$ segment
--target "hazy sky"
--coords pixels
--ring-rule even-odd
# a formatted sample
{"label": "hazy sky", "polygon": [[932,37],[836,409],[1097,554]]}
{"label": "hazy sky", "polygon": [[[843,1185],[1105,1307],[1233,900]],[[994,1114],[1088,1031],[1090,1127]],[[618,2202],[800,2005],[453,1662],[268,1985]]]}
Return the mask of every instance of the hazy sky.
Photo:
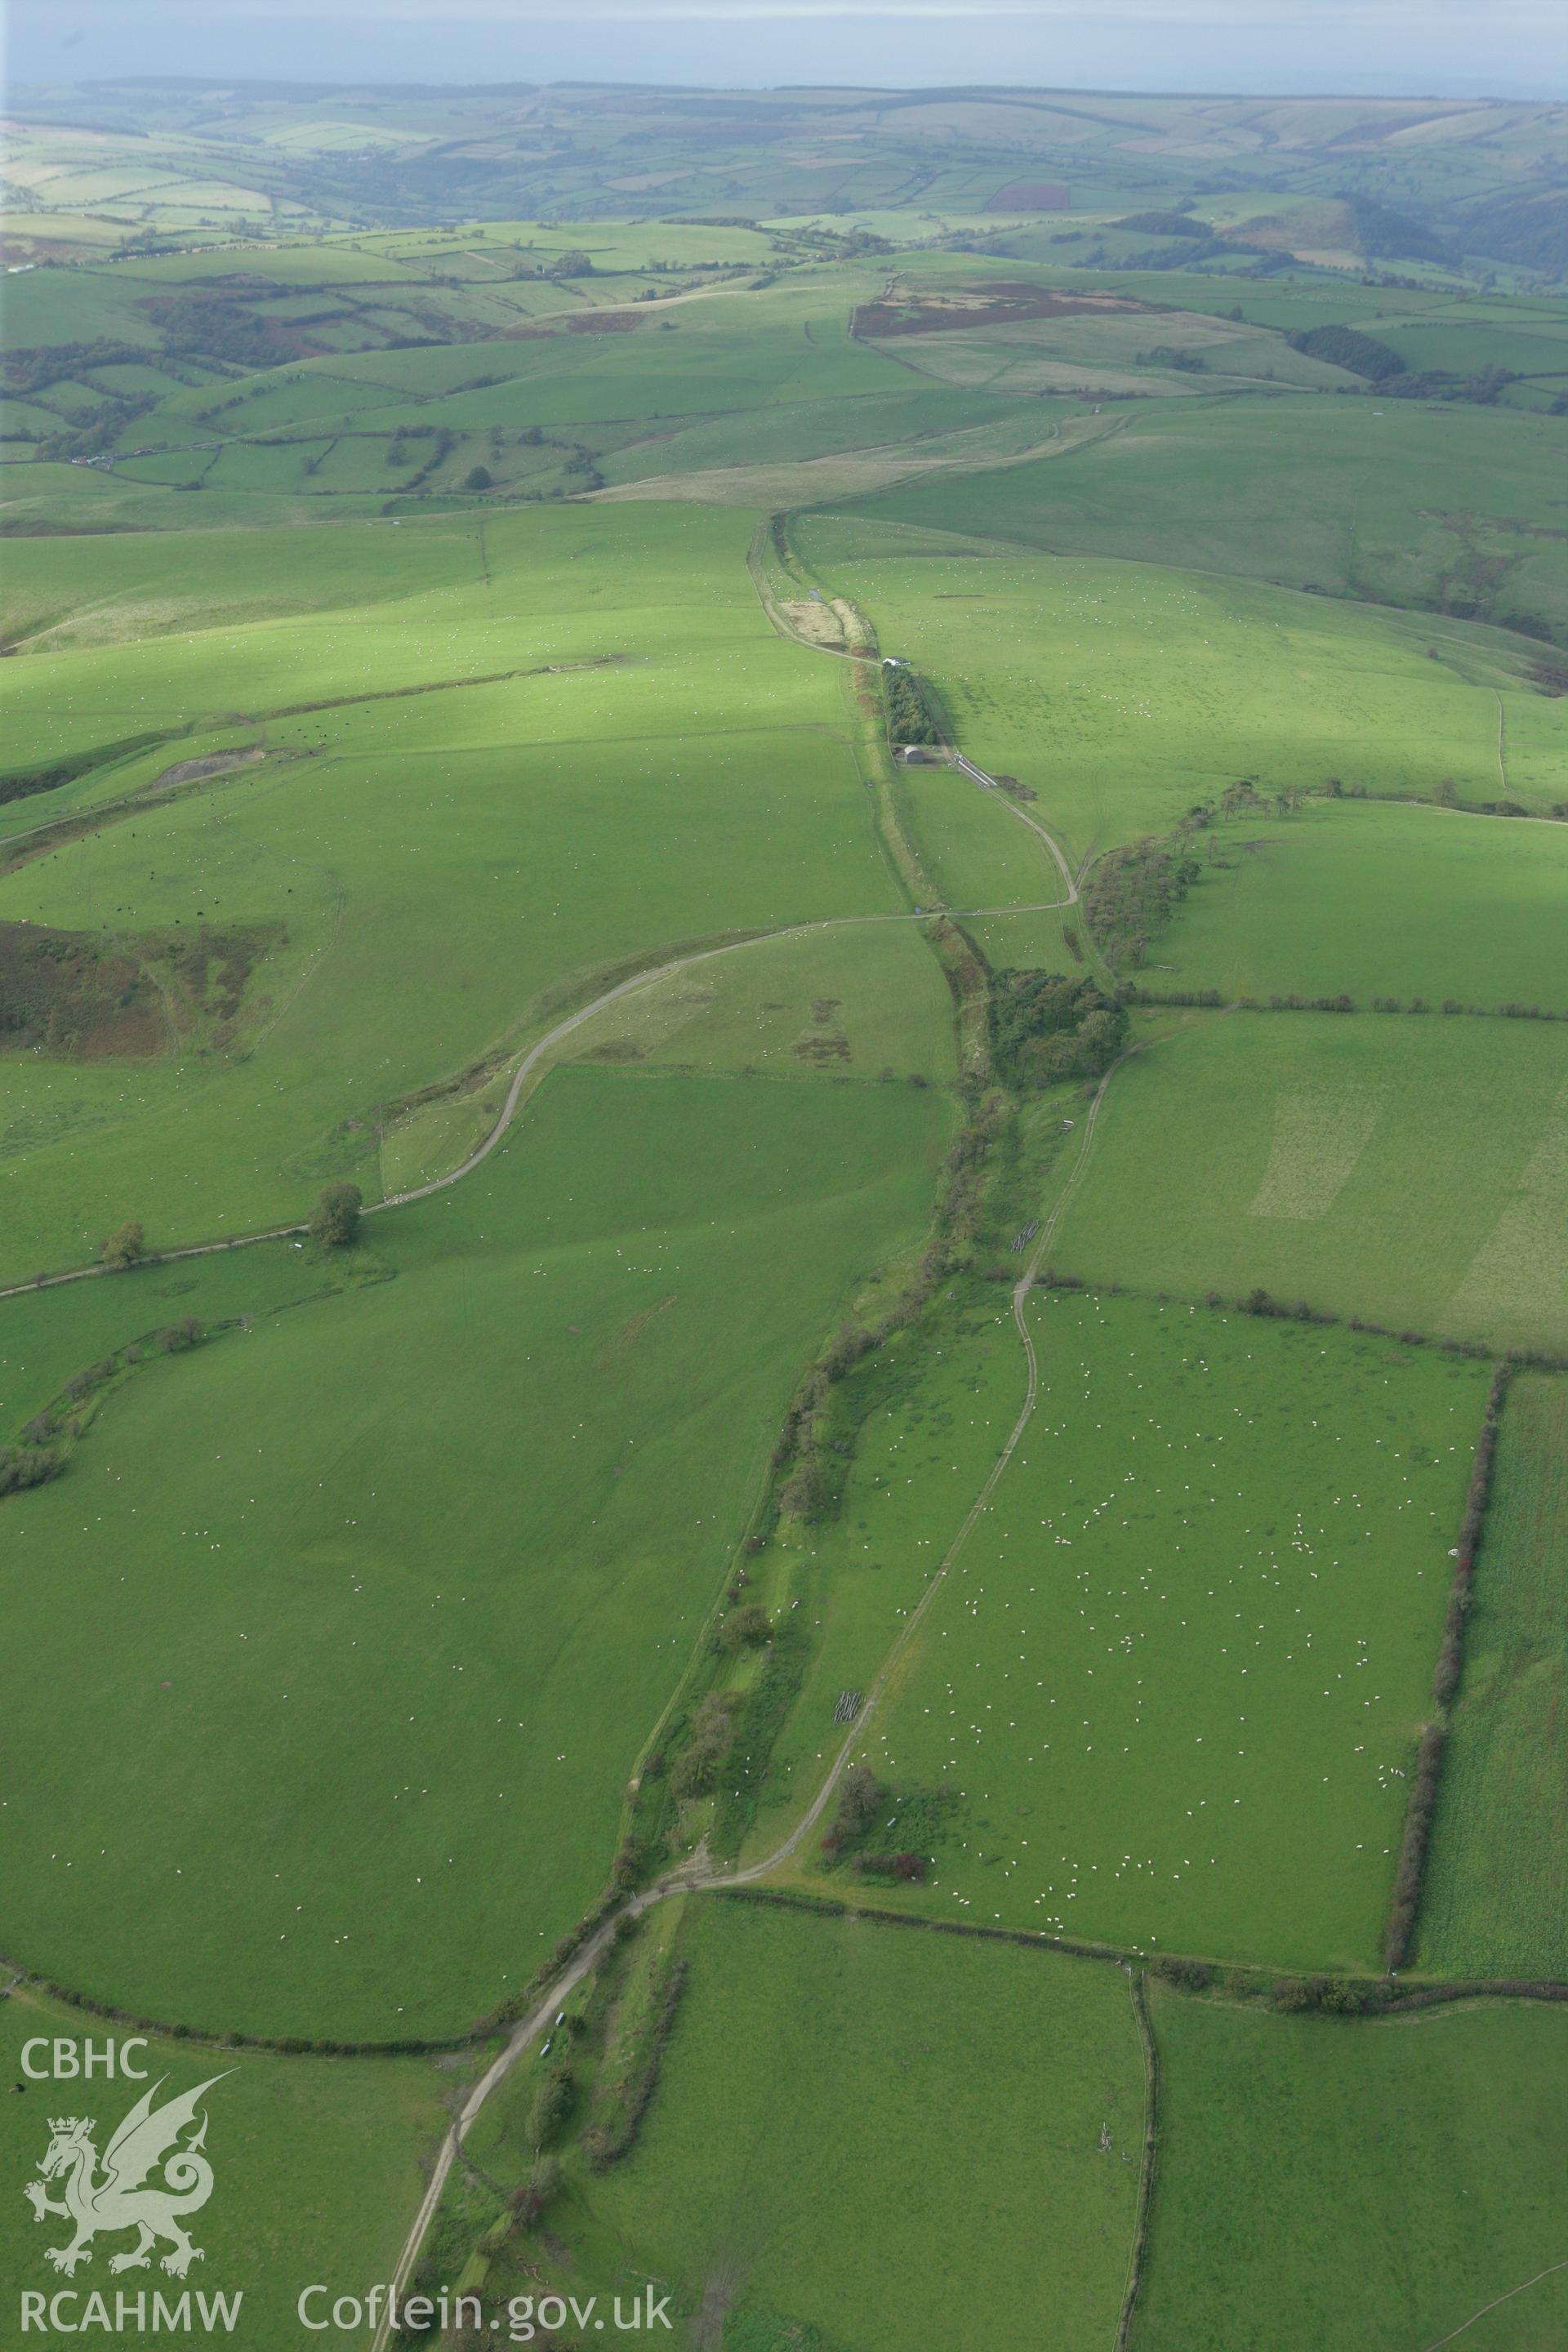
{"label": "hazy sky", "polygon": [[610,79],[710,84],[1005,82],[1107,88],[1568,96],[1568,12],[1559,0],[1108,0],[1097,9],[1071,0],[866,0],[850,8],[826,0],[447,0],[445,8],[427,0],[11,0],[8,70],[14,79],[55,81],[140,73],[315,79]]}

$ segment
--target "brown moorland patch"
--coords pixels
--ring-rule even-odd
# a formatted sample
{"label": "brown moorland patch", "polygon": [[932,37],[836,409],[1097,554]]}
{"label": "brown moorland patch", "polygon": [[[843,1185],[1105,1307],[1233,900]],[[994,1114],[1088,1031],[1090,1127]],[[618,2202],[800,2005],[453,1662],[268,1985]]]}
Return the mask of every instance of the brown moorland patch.
{"label": "brown moorland patch", "polygon": [[1000,281],[983,288],[963,288],[863,304],[852,313],[851,332],[859,339],[876,339],[991,326],[1078,314],[1153,314],[1166,308],[1116,295],[1061,293],[1025,283]]}

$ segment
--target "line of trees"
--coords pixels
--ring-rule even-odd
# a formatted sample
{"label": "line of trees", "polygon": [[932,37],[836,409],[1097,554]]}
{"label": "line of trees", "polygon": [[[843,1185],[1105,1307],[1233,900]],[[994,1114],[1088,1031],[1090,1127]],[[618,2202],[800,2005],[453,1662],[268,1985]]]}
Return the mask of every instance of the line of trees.
{"label": "line of trees", "polygon": [[858,1363],[883,1345],[893,1332],[912,1324],[942,1282],[972,1263],[972,1244],[979,1221],[982,1181],[986,1160],[1006,1129],[1011,1110],[1006,1096],[994,1089],[984,1095],[946,1153],[933,1220],[935,1233],[910,1283],[892,1306],[870,1324],[846,1323],[806,1370],[789,1407],[773,1456],[780,1508],[794,1516],[813,1519],[829,1515],[836,1506],[852,1447],[851,1433],[836,1425],[833,1392]]}
{"label": "line of trees", "polygon": [[[1444,1335],[1437,1337],[1408,1328],[1398,1329],[1353,1315],[1347,1317],[1303,1299],[1292,1304],[1278,1299],[1260,1285],[1235,1299],[1211,1287],[1200,1301],[1209,1310],[1223,1313],[1237,1312],[1268,1319],[1286,1319],[1328,1328],[1342,1327],[1357,1334],[1392,1339],[1409,1348],[1434,1346],[1446,1353],[1473,1360],[1489,1360],[1493,1351],[1481,1341]],[[1036,1276],[1038,1287],[1093,1291],[1104,1296],[1150,1296],[1163,1304],[1170,1293],[1140,1291],[1114,1280],[1095,1280],[1047,1266]],[[1568,1370],[1568,1360],[1542,1351],[1513,1349],[1509,1360],[1513,1366],[1556,1370]],[[1016,1266],[998,1270],[1009,1282],[1016,1277]]]}
{"label": "line of trees", "polygon": [[626,2156],[634,2145],[658,2084],[664,2053],[685,1989],[689,1964],[678,1958],[670,1968],[661,1999],[638,2057],[636,2073],[621,2101],[619,2114],[612,2119],[591,2120],[581,2137],[594,2170],[605,2170]]}
{"label": "line of trees", "polygon": [[1098,1078],[1125,1048],[1130,1024],[1126,1005],[1117,997],[1108,997],[1091,979],[1030,969],[1004,968],[993,973],[989,1006],[989,1032],[993,1065],[999,1077],[1023,1090],[1034,1091],[1073,1078]]}
{"label": "line of trees", "polygon": [[[1406,1003],[1393,997],[1376,996],[1371,1002],[1371,1011],[1381,1015],[1428,1015],[1436,1009],[1445,1015],[1475,1018],[1560,1022],[1568,1020],[1568,1012],[1513,999],[1489,1007],[1448,997],[1436,1009],[1417,995]],[[1265,999],[1243,994],[1233,1001],[1240,1010],[1257,1012],[1298,1012],[1344,1014],[1361,1011],[1359,1002],[1342,991],[1335,995],[1307,996],[1277,992]],[[1117,1000],[1124,1004],[1154,1007],[1218,1007],[1227,1001],[1220,990],[1154,990],[1137,983],[1123,983],[1117,989]]]}
{"label": "line of trees", "polygon": [[1097,861],[1081,889],[1084,920],[1110,963],[1142,965],[1153,936],[1170,919],[1203,870],[1193,850],[1193,835],[1209,821],[1209,813],[1194,811],[1173,837],[1146,839],[1111,851]]}
{"label": "line of trees", "polygon": [[882,670],[889,740],[894,744],[936,746],[942,739],[920,677],[907,664],[887,662]]}
{"label": "line of trees", "polygon": [[1303,354],[1337,366],[1380,385],[1405,372],[1405,362],[1390,346],[1359,330],[1338,322],[1289,332],[1286,339],[1291,348]]}
{"label": "line of trees", "polygon": [[1512,1367],[1506,1359],[1494,1373],[1474,1458],[1441,1644],[1431,1689],[1435,1716],[1423,1731],[1413,1780],[1385,1941],[1385,1961],[1391,1972],[1405,1965],[1417,1919],[1440,1780],[1447,1727],[1447,1711],[1458,1691],[1462,1669],[1466,1620],[1470,1607],[1474,1570],[1489,1499],[1500,1415]]}
{"label": "line of trees", "polygon": [[1529,1999],[1568,2004],[1568,1981],[1550,1979],[1474,1979],[1407,1986],[1377,1978],[1269,1976],[1260,1969],[1173,1956],[1150,1956],[1142,1950],[1044,1931],[880,1909],[861,1902],[804,1890],[749,1886],[719,1889],[715,1899],[803,1911],[822,1917],[859,1919],[882,1927],[1074,1955],[1125,1969],[1135,1961],[1175,1989],[1196,1998],[1209,1991],[1226,2000],[1262,2000],[1284,2012],[1344,2016],[1409,2013],[1479,1998]]}

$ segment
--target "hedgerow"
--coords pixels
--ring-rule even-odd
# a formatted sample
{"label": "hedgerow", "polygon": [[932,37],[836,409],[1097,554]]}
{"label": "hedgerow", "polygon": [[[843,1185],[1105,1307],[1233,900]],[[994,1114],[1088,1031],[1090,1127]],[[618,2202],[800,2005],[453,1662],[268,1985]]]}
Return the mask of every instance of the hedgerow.
{"label": "hedgerow", "polygon": [[1432,1697],[1436,1716],[1423,1730],[1412,1782],[1385,1940],[1385,1962],[1391,1972],[1403,1966],[1408,1955],[1419,1909],[1426,1863],[1435,1815],[1447,1729],[1447,1712],[1458,1687],[1462,1667],[1465,1622],[1470,1604],[1474,1569],[1489,1496],[1500,1412],[1512,1366],[1506,1360],[1494,1373],[1474,1459],[1441,1643],[1433,1678]]}

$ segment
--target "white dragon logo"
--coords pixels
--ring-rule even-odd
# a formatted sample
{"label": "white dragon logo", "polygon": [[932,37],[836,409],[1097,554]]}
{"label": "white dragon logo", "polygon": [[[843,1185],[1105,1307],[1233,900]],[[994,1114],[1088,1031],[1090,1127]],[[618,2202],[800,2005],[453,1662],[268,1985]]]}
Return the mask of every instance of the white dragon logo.
{"label": "white dragon logo", "polygon": [[[193,2245],[181,2221],[206,2203],[214,2185],[213,2168],[204,2153],[206,2116],[186,2146],[177,2146],[179,2135],[194,2121],[204,2095],[222,2076],[211,2078],[153,2111],[153,2101],[165,2077],[152,2085],[120,2123],[104,2153],[102,2178],[99,2177],[100,2156],[90,2136],[97,2126],[94,2117],[50,2118],[51,2140],[37,2168],[39,2177],[23,2188],[37,2222],[53,2214],[73,2221],[76,2234],[68,2245],[46,2249],[46,2261],[68,2275],[91,2258],[91,2240],[100,2232],[139,2231],[136,2246],[111,2258],[108,2268],[114,2273],[148,2266],[155,2242],[166,2239],[174,2250],[161,2261],[164,2272],[184,2278],[191,2263],[205,2258],[202,2250]],[[48,2199],[45,2184],[64,2175],[63,2202]],[[162,2184],[146,2186],[149,2175],[162,2168]]]}

